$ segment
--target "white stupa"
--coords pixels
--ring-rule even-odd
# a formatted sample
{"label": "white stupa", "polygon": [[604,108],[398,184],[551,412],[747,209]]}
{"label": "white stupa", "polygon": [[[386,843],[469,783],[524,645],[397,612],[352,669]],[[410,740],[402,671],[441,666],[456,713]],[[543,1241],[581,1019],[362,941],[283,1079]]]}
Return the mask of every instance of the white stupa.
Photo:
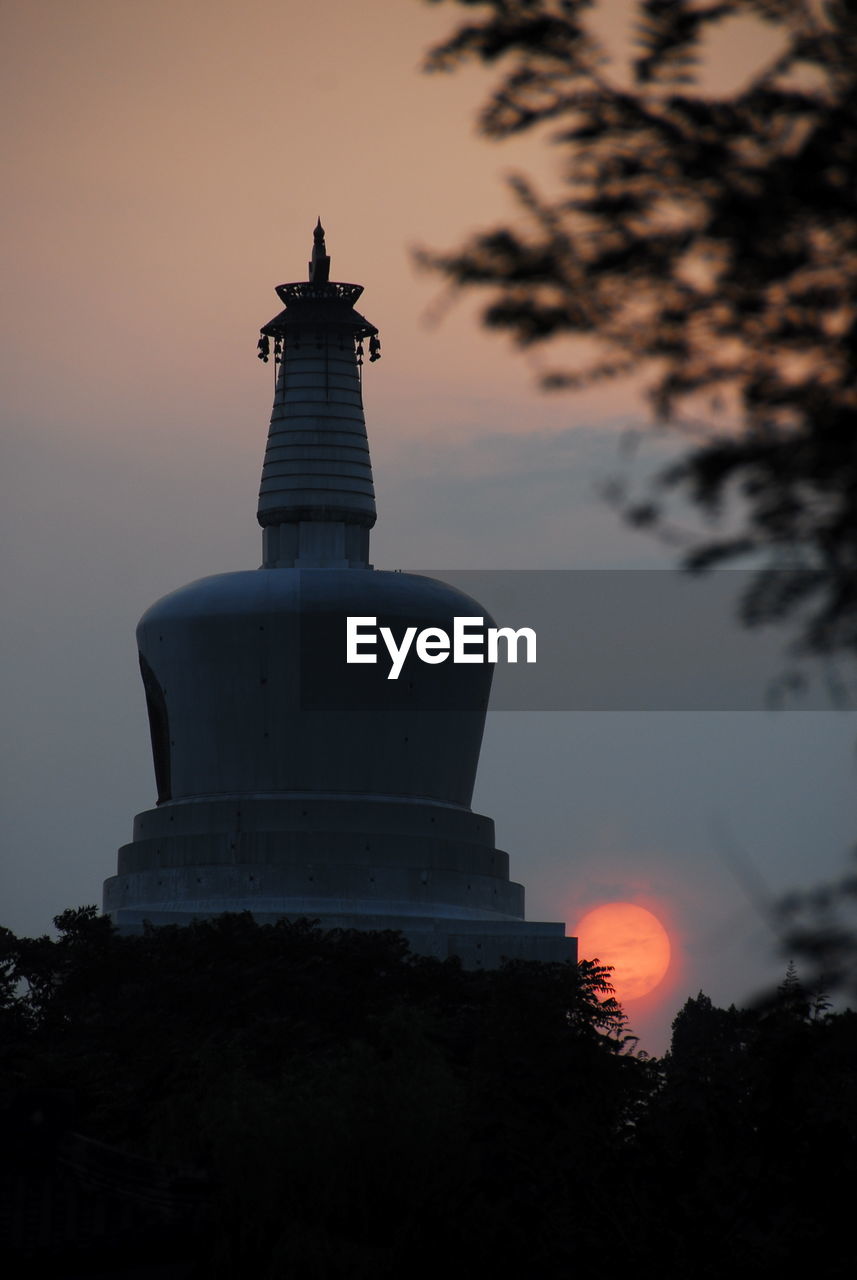
{"label": "white stupa", "polygon": [[104,883],[104,909],[123,930],[248,910],[259,922],[308,916],[326,927],[402,930],[414,951],[492,967],[504,957],[573,960],[576,946],[561,923],[526,922],[523,887],[509,880],[509,856],[494,845],[494,823],[470,808],[493,670],[490,665],[416,664],[402,680],[390,681],[382,667],[345,664],[345,617],[370,616],[398,631],[409,625],[451,629],[453,617],[486,613],[475,601],[443,583],[421,576],[376,570],[369,564],[369,534],[377,516],[362,401],[362,356],[379,357],[378,331],[353,309],[362,286],[331,282],[323,230],[318,223],[308,279],[276,289],[285,309],[261,329],[260,357],[274,359],[277,378],[257,511],[264,537],[261,568],[207,577],[162,598],[145,613],[136,631],[150,722],[158,804],[135,818],[132,842],[119,850],[118,874]]}

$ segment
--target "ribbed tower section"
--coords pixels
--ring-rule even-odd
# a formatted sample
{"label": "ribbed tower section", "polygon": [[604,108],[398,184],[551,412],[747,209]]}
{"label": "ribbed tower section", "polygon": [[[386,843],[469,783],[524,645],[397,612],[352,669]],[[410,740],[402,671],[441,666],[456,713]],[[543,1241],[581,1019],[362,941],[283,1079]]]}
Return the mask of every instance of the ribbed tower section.
{"label": "ribbed tower section", "polygon": [[286,308],[262,329],[260,356],[267,359],[273,346],[277,377],[257,513],[263,532],[263,560],[265,567],[368,567],[369,531],[377,519],[372,471],[363,410],[361,370],[367,338],[370,361],[379,358],[378,330],[353,308],[363,286],[329,281],[329,262],[320,219],[315,229],[308,281],[281,285],[275,290]]}

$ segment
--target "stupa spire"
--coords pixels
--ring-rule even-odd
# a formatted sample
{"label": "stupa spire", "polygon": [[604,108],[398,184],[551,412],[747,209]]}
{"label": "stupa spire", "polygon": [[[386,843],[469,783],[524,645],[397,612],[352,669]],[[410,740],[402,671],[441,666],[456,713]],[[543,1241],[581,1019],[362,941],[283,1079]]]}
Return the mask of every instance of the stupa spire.
{"label": "stupa spire", "polygon": [[330,258],[326,250],[325,233],[319,216],[313,235],[313,245],[312,256],[308,266],[308,280],[312,283],[325,283],[329,282]]}
{"label": "stupa spire", "polygon": [[367,567],[370,531],[376,516],[370,456],[363,411],[361,370],[366,338],[371,362],[379,357],[378,330],[352,307],[364,289],[359,285],[331,281],[324,228],[319,217],[313,232],[313,246],[307,280],[280,285],[275,290],[286,308],[262,328],[258,352],[263,360],[270,358],[272,338],[277,379],[259,497],[258,520],[263,529],[263,567]]}

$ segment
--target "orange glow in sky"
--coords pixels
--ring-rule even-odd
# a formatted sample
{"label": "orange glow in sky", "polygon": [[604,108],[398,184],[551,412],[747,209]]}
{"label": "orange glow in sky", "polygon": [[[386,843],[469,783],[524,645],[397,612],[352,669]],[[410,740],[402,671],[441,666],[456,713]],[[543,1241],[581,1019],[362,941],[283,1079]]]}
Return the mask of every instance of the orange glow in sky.
{"label": "orange glow in sky", "polygon": [[614,986],[617,999],[622,1002],[645,996],[659,985],[669,969],[671,954],[670,939],[663,925],[652,912],[641,906],[626,902],[611,902],[594,908],[581,919],[575,930],[579,940],[579,955],[585,959],[598,959],[602,964],[614,966],[610,980]]}

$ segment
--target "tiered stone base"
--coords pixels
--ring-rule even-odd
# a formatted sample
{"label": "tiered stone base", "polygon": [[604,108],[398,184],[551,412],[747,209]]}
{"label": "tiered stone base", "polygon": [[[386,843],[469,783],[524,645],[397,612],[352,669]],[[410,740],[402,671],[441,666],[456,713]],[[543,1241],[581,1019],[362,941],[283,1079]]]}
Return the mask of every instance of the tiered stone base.
{"label": "tiered stone base", "polygon": [[322,928],[400,929],[415,953],[440,957],[459,956],[467,967],[497,967],[505,957],[547,961],[575,959],[576,941],[565,937],[564,924],[524,921],[524,888],[509,880],[508,855],[495,847],[492,820],[457,806],[395,798],[306,793],[302,795],[224,797],[167,803],[136,817],[133,842],[119,850],[119,874],[104,883],[104,910],[122,931],[139,931],[146,920],[155,925],[181,923],[229,912],[249,911],[261,923],[306,917],[317,920]]}

